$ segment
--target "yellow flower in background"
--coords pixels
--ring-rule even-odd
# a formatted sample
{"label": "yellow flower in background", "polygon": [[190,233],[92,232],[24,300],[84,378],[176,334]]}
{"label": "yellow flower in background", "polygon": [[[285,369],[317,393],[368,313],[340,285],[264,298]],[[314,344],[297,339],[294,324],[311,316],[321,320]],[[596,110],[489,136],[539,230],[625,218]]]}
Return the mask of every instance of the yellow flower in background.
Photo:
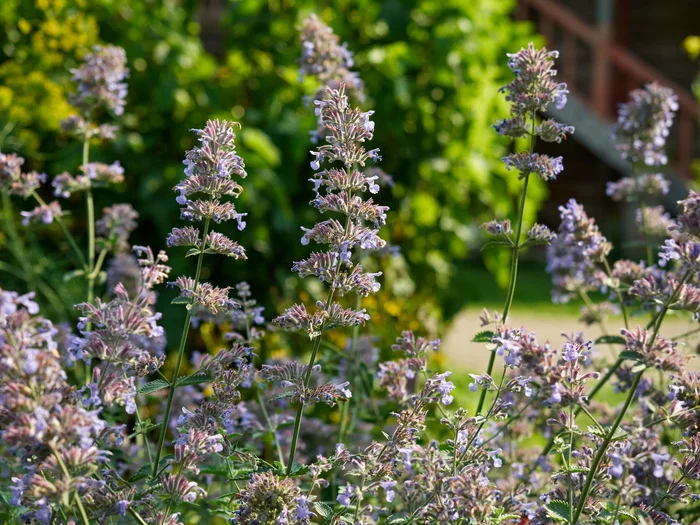
{"label": "yellow flower in background", "polygon": [[697,59],[700,55],[700,36],[688,36],[683,42],[683,46],[685,50],[692,59]]}
{"label": "yellow flower in background", "polygon": [[13,147],[30,154],[40,148],[42,136],[60,130],[60,121],[75,112],[67,100],[67,91],[72,89],[68,68],[98,42],[99,30],[97,22],[94,17],[81,11],[85,4],[83,0],[36,0],[33,5],[27,3],[18,8],[17,19],[10,22],[11,45],[4,48],[8,57],[0,66],[0,123],[12,129]]}

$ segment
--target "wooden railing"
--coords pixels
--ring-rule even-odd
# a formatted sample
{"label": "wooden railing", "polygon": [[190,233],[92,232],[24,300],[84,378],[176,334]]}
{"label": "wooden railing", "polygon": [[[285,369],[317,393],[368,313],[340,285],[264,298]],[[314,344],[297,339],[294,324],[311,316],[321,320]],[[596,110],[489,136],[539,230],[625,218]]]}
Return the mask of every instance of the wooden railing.
{"label": "wooden railing", "polygon": [[615,120],[616,103],[621,101],[613,99],[615,84],[621,82],[626,90],[637,88],[653,81],[670,88],[678,95],[679,109],[670,139],[675,150],[675,168],[683,176],[690,177],[700,110],[698,103],[690,91],[648,64],[614,41],[610,24],[590,25],[554,0],[519,0],[518,18],[534,20],[538,30],[546,39],[550,47],[560,48],[560,70],[572,93],[583,99],[589,108],[606,121]]}

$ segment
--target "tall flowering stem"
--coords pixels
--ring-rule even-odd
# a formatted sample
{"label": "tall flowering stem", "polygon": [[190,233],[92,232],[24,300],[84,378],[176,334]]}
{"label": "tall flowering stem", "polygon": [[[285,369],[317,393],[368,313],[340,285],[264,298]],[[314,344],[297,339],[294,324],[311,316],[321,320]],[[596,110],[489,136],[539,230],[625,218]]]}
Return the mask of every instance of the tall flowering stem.
{"label": "tall flowering stem", "polygon": [[[573,525],[577,525],[586,503],[594,479],[597,474],[601,462],[607,451],[609,446],[627,411],[638,393],[637,391],[645,371],[648,367],[655,367],[662,371],[667,370],[677,373],[682,373],[681,359],[677,357],[673,349],[675,345],[668,340],[658,336],[662,322],[671,305],[690,276],[690,270],[686,270],[675,289],[670,295],[660,310],[652,335],[648,338],[646,330],[638,329],[635,333],[627,330],[621,331],[627,340],[627,348],[640,353],[643,367],[635,376],[624,404],[613,424],[605,436],[602,444],[597,449],[580,495],[578,504],[570,522]],[[666,355],[663,360],[658,357],[663,351]]]}
{"label": "tall flowering stem", "polygon": [[[184,162],[186,178],[173,189],[179,193],[176,200],[181,206],[181,219],[203,222],[203,233],[193,227],[175,228],[168,236],[167,243],[169,247],[180,246],[189,248],[187,256],[197,255],[197,265],[194,279],[182,276],[170,284],[180,289],[180,295],[174,302],[186,305],[186,314],[174,369],[168,392],[164,417],[152,466],[152,477],[156,478],[159,472],[159,466],[171,415],[173,401],[193,315],[200,309],[215,315],[221,310],[230,310],[236,306],[236,302],[228,298],[229,288],[220,288],[201,282],[204,254],[218,254],[238,259],[246,259],[245,251],[240,245],[223,234],[209,230],[212,222],[219,223],[235,219],[241,231],[246,225],[244,218],[247,214],[237,212],[232,202],[221,200],[225,196],[237,198],[244,189],[232,179],[232,174],[243,178],[247,176],[242,158],[236,154],[234,127],[238,124],[225,121],[209,120],[204,129],[194,130],[202,144],[187,152]],[[202,193],[206,198],[194,198]]]}
{"label": "tall flowering stem", "polygon": [[645,247],[647,263],[651,266],[654,262],[651,240],[652,238],[648,216],[650,208],[644,202],[651,197],[667,194],[669,190],[669,184],[660,173],[649,173],[648,170],[667,164],[668,160],[665,150],[666,141],[678,107],[678,98],[672,90],[652,82],[641,89],[632,90],[628,101],[619,105],[617,121],[612,128],[612,137],[622,158],[632,163],[634,170],[634,178],[626,177],[615,183],[608,183],[607,194],[617,201],[634,201],[639,203],[638,220]]}
{"label": "tall flowering stem", "polygon": [[[554,180],[563,169],[561,156],[554,158],[534,152],[535,140],[539,138],[546,142],[560,142],[574,131],[573,127],[561,124],[551,119],[546,119],[537,124],[537,114],[545,111],[551,102],[559,109],[563,108],[567,101],[568,90],[565,84],[555,82],[556,71],[552,69],[554,59],[558,57],[558,51],[537,50],[531,42],[527,48],[509,55],[508,67],[514,72],[514,79],[500,90],[506,93],[506,100],[512,104],[510,117],[497,123],[495,127],[499,134],[513,138],[531,137],[528,151],[512,153],[502,159],[508,169],[515,168],[520,174],[520,178],[524,180],[520,198],[519,213],[514,240],[510,239],[510,227],[493,230],[487,227],[488,232],[507,237],[512,251],[509,283],[503,313],[504,323],[510,312],[516,288],[518,264],[520,251],[528,242],[521,242],[524,214],[530,175],[534,173],[544,181]],[[531,229],[529,241],[537,242],[548,242],[550,236],[541,226],[539,230]],[[482,389],[476,413],[482,412],[486,396],[486,389]],[[487,376],[492,374],[496,355],[492,352],[487,369]]]}
{"label": "tall flowering stem", "polygon": [[129,73],[126,63],[126,54],[123,48],[115,46],[95,46],[92,52],[87,54],[79,68],[71,70],[73,79],[77,84],[77,91],[70,96],[70,101],[79,113],[63,121],[62,128],[82,140],[82,163],[80,168],[84,175],[73,178],[70,174],[59,175],[53,182],[56,196],[68,197],[72,191],[85,191],[86,199],[88,252],[85,273],[87,302],[92,303],[94,299],[95,282],[100,271],[104,256],[96,262],[96,230],[93,188],[104,182],[118,182],[122,180],[123,169],[119,168],[111,173],[106,173],[100,169],[100,164],[89,164],[90,139],[94,138],[111,139],[115,137],[116,127],[109,125],[99,125],[95,123],[97,114],[102,110],[106,110],[117,116],[123,114],[128,87],[125,81]]}
{"label": "tall flowering stem", "polygon": [[[88,253],[87,286],[87,302],[90,303],[94,300],[95,270],[95,245],[96,241],[95,228],[95,217],[94,202],[91,185],[89,185],[86,191],[87,223],[88,229]],[[89,159],[89,141],[86,137],[83,144],[83,158],[82,165],[87,166]]]}
{"label": "tall flowering stem", "polygon": [[[316,397],[310,387],[316,359],[321,346],[323,332],[332,328],[362,325],[369,317],[364,310],[345,308],[333,300],[338,296],[353,293],[366,296],[377,291],[381,285],[375,280],[381,273],[365,273],[361,265],[352,262],[352,249],[358,246],[362,249],[382,248],[386,243],[378,235],[378,228],[385,224],[387,207],[376,205],[371,198],[365,200],[361,197],[362,192],[378,193],[377,177],[364,175],[357,167],[364,167],[368,160],[381,160],[377,150],[366,151],[362,144],[373,137],[374,122],[370,120],[372,114],[350,106],[345,91],[345,87],[342,83],[339,89],[326,88],[324,98],[314,102],[327,143],[310,152],[315,157],[310,166],[319,172],[311,180],[317,195],[311,204],[323,213],[330,212],[346,216],[343,224],[333,217],[318,223],[311,229],[303,228],[302,244],[306,245],[311,241],[329,246],[326,252],[313,252],[306,260],[294,263],[293,269],[302,277],[313,276],[329,285],[326,300],[317,302],[315,311],[309,313],[303,304],[294,305],[272,322],[287,330],[306,332],[314,341],[309,362],[300,378],[300,391],[295,396],[298,402],[287,469],[287,475],[292,473],[304,408],[308,401]],[[341,168],[320,169],[325,161],[342,163]],[[341,389],[346,399],[351,393]]]}

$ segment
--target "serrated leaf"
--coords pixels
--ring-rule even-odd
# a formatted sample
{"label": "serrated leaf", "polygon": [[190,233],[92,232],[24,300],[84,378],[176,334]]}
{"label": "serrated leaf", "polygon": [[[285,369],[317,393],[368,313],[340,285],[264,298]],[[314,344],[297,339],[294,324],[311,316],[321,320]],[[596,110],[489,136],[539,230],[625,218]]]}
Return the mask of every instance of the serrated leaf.
{"label": "serrated leaf", "polygon": [[617,335],[603,335],[595,340],[595,344],[619,344],[623,345],[626,344],[626,340],[624,337]]}
{"label": "serrated leaf", "polygon": [[544,506],[546,512],[549,517],[557,521],[566,523],[570,523],[570,509],[569,504],[561,500],[553,500]]}
{"label": "serrated leaf", "polygon": [[[144,479],[150,476],[152,472],[152,467],[150,464],[146,464],[136,471],[129,481],[133,483],[134,482],[139,480]],[[172,454],[168,454],[161,459],[159,463],[159,467],[157,471],[160,472],[168,463],[174,457]]]}
{"label": "serrated leaf", "polygon": [[186,256],[187,257],[198,255],[199,255],[201,250],[197,248],[192,248],[187,251]]}
{"label": "serrated leaf", "polygon": [[229,480],[244,480],[249,479],[251,475],[256,469],[237,469],[227,474]]}
{"label": "serrated leaf", "polygon": [[472,342],[479,343],[490,343],[495,335],[494,331],[481,331],[476,334],[472,340]]}
{"label": "serrated leaf", "polygon": [[128,437],[128,439],[132,439],[136,436],[141,434],[145,434],[161,426],[161,423],[153,424],[150,419],[146,420],[136,424],[134,430]]}
{"label": "serrated leaf", "polygon": [[330,506],[323,502],[316,501],[314,503],[314,507],[317,513],[326,519],[330,519],[333,515],[333,510]]}
{"label": "serrated leaf", "polygon": [[619,358],[622,359],[640,362],[642,361],[644,356],[639,352],[627,350],[620,352]]}
{"label": "serrated leaf", "polygon": [[191,374],[193,375],[186,376],[179,378],[176,382],[177,387],[185,386],[196,385],[204,383],[211,382],[212,378],[206,374]]}
{"label": "serrated leaf", "polygon": [[638,518],[631,513],[631,512],[624,510],[619,510],[618,515],[621,516],[625,517],[631,520],[635,523],[639,522]]}
{"label": "serrated leaf", "polygon": [[303,465],[299,463],[294,463],[293,467],[291,470],[290,476],[299,476],[307,473],[309,469],[308,465]]}
{"label": "serrated leaf", "polygon": [[[602,438],[606,438],[608,434],[608,430],[598,428],[600,427],[588,426],[588,432]],[[617,441],[623,439],[628,436],[628,433],[619,427],[618,427],[615,432],[613,436],[611,437],[611,441]]]}
{"label": "serrated leaf", "polygon": [[144,395],[152,393],[162,389],[168,388],[171,384],[162,379],[156,379],[145,384],[139,389],[139,393]]}
{"label": "serrated leaf", "polygon": [[406,521],[406,517],[401,514],[397,513],[392,515],[387,518],[387,524],[389,525],[393,525],[402,523]]}
{"label": "serrated leaf", "polygon": [[174,298],[171,302],[171,304],[183,304],[190,305],[192,302],[192,298],[191,298],[180,296]]}

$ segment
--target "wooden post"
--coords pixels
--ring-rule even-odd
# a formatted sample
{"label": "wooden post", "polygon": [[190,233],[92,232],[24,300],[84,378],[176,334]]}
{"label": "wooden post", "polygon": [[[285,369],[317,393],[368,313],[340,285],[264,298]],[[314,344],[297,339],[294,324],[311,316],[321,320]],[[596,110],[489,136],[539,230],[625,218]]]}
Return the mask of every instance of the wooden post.
{"label": "wooden post", "polygon": [[679,109],[678,147],[678,164],[677,168],[681,175],[689,179],[693,178],[691,170],[693,151],[693,117],[691,113],[681,106]]}
{"label": "wooden post", "polygon": [[569,89],[572,93],[575,93],[577,89],[576,82],[576,70],[577,66],[576,53],[577,41],[575,36],[570,34],[564,33],[563,38],[562,58],[563,66],[563,79],[567,82]]}
{"label": "wooden post", "polygon": [[607,117],[610,109],[610,69],[609,50],[612,37],[612,21],[614,10],[614,0],[597,0],[596,17],[598,36],[595,43],[592,76],[591,97],[595,111],[602,117]]}
{"label": "wooden post", "polygon": [[528,19],[528,4],[527,0],[518,0],[517,6],[515,12],[515,17],[517,20],[524,21]]}

